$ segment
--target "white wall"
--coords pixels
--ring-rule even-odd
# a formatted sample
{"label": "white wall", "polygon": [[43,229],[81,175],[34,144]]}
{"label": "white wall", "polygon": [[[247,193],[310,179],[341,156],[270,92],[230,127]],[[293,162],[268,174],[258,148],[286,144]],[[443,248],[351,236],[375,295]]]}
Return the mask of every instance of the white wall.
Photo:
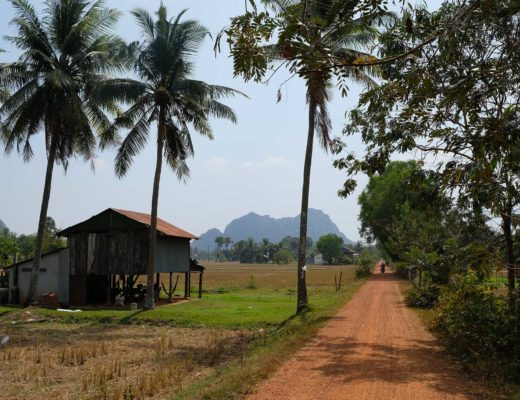
{"label": "white wall", "polygon": [[[39,277],[37,297],[51,291],[57,293],[59,303],[68,303],[69,297],[69,274],[68,249],[63,249],[58,251],[42,256]],[[14,268],[18,268],[18,280],[19,300],[21,304],[24,304],[27,298],[33,260],[23,262],[12,268],[10,272],[10,288],[13,289],[13,284]]]}

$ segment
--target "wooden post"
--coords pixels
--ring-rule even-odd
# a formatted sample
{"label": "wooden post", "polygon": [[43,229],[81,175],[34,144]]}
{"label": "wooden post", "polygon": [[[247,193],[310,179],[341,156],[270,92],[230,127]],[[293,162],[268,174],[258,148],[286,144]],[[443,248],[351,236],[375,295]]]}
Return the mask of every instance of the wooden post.
{"label": "wooden post", "polygon": [[160,277],[160,273],[156,273],[156,284],[157,290],[155,294],[156,299],[157,303],[160,299],[161,286]]}
{"label": "wooden post", "polygon": [[185,272],[185,288],[184,293],[185,291],[185,296],[183,296],[187,299],[189,299],[189,276],[190,272]]}
{"label": "wooden post", "polygon": [[198,298],[201,299],[202,297],[202,289],[203,277],[203,273],[202,270],[199,274],[199,289]]}
{"label": "wooden post", "polygon": [[111,303],[111,283],[112,281],[110,273],[108,276],[107,274],[107,297],[106,301],[107,305],[110,305]]}
{"label": "wooden post", "polygon": [[169,284],[168,301],[170,302],[172,301],[172,297],[173,293],[172,288],[172,278],[173,272],[170,272],[169,275]]}
{"label": "wooden post", "polygon": [[341,288],[342,278],[342,272],[341,270],[340,274],[338,286],[338,290],[339,292]]}

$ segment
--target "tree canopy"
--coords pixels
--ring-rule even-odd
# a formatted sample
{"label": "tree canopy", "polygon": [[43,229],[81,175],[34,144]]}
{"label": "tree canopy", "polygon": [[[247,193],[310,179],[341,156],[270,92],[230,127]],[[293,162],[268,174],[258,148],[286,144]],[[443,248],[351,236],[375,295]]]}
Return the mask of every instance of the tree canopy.
{"label": "tree canopy", "polygon": [[322,254],[323,258],[326,263],[331,264],[335,262],[339,262],[342,256],[342,252],[341,248],[343,244],[343,239],[335,234],[326,234],[328,235],[321,236],[317,242],[316,245],[317,250]]}

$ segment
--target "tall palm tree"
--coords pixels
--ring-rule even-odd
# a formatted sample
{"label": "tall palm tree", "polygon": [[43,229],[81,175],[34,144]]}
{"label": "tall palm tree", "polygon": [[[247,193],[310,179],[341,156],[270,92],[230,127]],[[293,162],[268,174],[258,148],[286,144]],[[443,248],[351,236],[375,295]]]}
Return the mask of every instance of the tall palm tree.
{"label": "tall palm tree", "polygon": [[0,116],[4,121],[5,129],[4,136],[7,153],[16,148],[27,162],[34,153],[30,141],[33,136],[43,130],[47,155],[47,167],[35,247],[35,253],[27,301],[28,305],[36,302],[43,237],[51,189],[54,164],[62,165],[66,170],[70,157],[80,156],[87,160],[92,160],[96,145],[95,131],[104,130],[110,123],[104,112],[111,104],[100,105],[94,101],[91,95],[96,85],[106,79],[105,73],[122,69],[124,63],[120,57],[125,44],[111,33],[119,15],[117,11],[105,8],[102,0],[94,2],[86,0],[46,0],[42,14],[26,0],[10,0],[16,14],[12,22],[17,29],[17,35],[5,38],[23,52],[17,62],[2,65],[0,72],[0,86],[4,86],[12,93],[5,101],[0,109]]}
{"label": "tall palm tree", "polygon": [[203,26],[194,20],[181,21],[186,9],[173,19],[168,19],[166,9],[162,4],[156,13],[156,21],[146,10],[138,8],[132,12],[144,34],[144,40],[138,49],[134,65],[134,69],[140,80],[132,80],[124,79],[114,80],[99,92],[100,98],[117,98],[131,105],[126,111],[116,119],[112,127],[106,131],[102,142],[103,146],[117,139],[120,128],[128,128],[129,132],[121,144],[116,157],[115,170],[119,178],[125,175],[132,162],[133,157],[143,148],[150,135],[150,128],[153,122],[157,124],[157,135],[156,164],[151,207],[151,221],[145,308],[150,309],[154,308],[153,283],[156,260],[156,235],[159,188],[163,157],[181,180],[190,175],[187,160],[193,153],[190,128],[211,139],[212,133],[208,118],[212,116],[228,119],[236,123],[236,116],[231,109],[218,101],[221,97],[234,95],[239,92],[226,87],[211,85],[201,81],[191,79],[194,67],[192,61],[208,32]]}
{"label": "tall palm tree", "polygon": [[[293,71],[305,80],[307,90],[306,95],[308,107],[308,123],[307,140],[304,165],[301,205],[297,279],[298,284],[297,313],[306,310],[308,302],[305,261],[306,257],[309,193],[314,139],[315,133],[324,151],[329,151],[332,147],[332,142],[330,137],[331,123],[327,107],[334,82],[334,75],[332,69],[322,68],[324,54],[332,55],[338,63],[346,59],[352,59],[362,55],[370,56],[363,51],[377,36],[377,31],[371,24],[372,17],[347,18],[349,4],[344,1],[332,0],[263,0],[264,4],[274,10],[278,15],[291,21],[298,20],[298,33],[289,39],[284,35],[280,35],[278,43],[269,47],[273,58],[290,64]],[[369,85],[376,85],[372,78],[377,75],[377,69],[368,67],[345,67],[341,73],[354,81]],[[348,24],[341,19],[349,20]]]}

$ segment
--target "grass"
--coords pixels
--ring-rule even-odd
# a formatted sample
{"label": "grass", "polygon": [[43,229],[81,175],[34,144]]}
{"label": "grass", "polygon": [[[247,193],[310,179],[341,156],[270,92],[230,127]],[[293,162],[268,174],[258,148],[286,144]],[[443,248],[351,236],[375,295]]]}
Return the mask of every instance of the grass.
{"label": "grass", "polygon": [[[294,317],[296,276],[295,266],[217,264],[207,266],[204,286],[208,291],[202,299],[161,306],[151,311],[107,309],[86,309],[79,313],[64,313],[49,309],[0,307],[0,336],[10,335],[10,342],[0,350],[0,374],[5,384],[0,398],[38,399],[43,398],[69,399],[116,400],[149,398],[218,399],[240,398],[251,391],[253,385],[271,373],[298,348],[307,342],[321,325],[352,296],[363,282],[354,279],[354,267],[311,267],[308,273],[309,294],[311,309],[304,317]],[[343,271],[343,285],[339,292],[334,291],[334,279]],[[26,323],[30,319],[36,319],[41,323]]]}
{"label": "grass", "polygon": [[5,314],[14,310],[16,309],[11,307],[0,306],[0,316],[4,315]]}
{"label": "grass", "polygon": [[[144,323],[165,324],[182,327],[190,327],[255,328],[275,325],[287,318],[294,312],[295,304],[295,295],[286,291],[278,291],[263,289],[259,290],[236,290],[231,292],[219,294],[206,294],[203,299],[162,306],[150,311],[134,311],[107,309],[93,310],[86,310],[79,313],[68,313],[45,309],[40,309],[34,312],[43,317],[56,322],[71,323],[87,322],[121,324],[140,324]],[[313,291],[314,297],[313,301],[319,304],[321,300],[330,290]]]}
{"label": "grass", "polygon": [[[124,309],[87,307],[77,314],[42,308],[30,311],[37,316],[53,322],[74,323],[141,324],[143,323],[164,324],[181,327],[247,328],[258,328],[276,326],[294,314],[296,301],[296,266],[259,265],[223,263],[209,265],[204,278],[204,286],[208,292],[204,294],[202,299],[161,306],[149,311],[132,311]],[[310,305],[317,310],[329,308],[331,300],[334,296],[334,277],[343,271],[343,284],[352,283],[355,269],[349,265],[345,267],[310,267],[308,274]],[[12,311],[6,318],[13,320],[19,319],[24,310],[5,308]],[[178,287],[184,287],[182,281]]]}
{"label": "grass", "polygon": [[7,399],[21,398],[30,400],[54,398],[58,400],[72,399],[113,400],[156,398],[163,399],[211,373],[213,369],[242,353],[255,338],[255,332],[219,329],[194,329],[142,326],[97,325],[91,326],[47,323],[6,326],[0,326],[0,331],[12,338],[7,345],[0,350],[0,373],[2,377],[2,392],[0,398]]}

